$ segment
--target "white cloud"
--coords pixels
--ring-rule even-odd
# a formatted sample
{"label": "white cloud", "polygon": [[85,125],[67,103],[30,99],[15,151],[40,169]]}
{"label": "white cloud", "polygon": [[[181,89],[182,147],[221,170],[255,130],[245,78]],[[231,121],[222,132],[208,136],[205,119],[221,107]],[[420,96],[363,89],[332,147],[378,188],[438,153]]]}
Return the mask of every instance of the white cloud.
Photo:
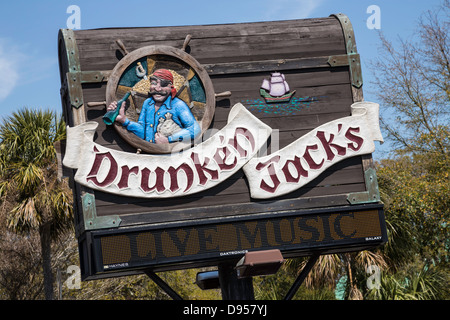
{"label": "white cloud", "polygon": [[311,18],[313,13],[323,2],[323,0],[272,0],[265,6],[271,19],[300,19]]}
{"label": "white cloud", "polygon": [[52,69],[57,64],[57,60],[53,57],[47,57],[34,50],[30,49],[30,44],[22,43],[24,44],[16,45],[9,39],[0,38],[0,102],[8,97],[13,91],[19,87],[26,87],[53,76]]}
{"label": "white cloud", "polygon": [[23,55],[15,48],[9,47],[7,41],[0,39],[0,101],[3,100],[13,91],[17,84],[19,79],[19,72],[18,70],[20,59]]}

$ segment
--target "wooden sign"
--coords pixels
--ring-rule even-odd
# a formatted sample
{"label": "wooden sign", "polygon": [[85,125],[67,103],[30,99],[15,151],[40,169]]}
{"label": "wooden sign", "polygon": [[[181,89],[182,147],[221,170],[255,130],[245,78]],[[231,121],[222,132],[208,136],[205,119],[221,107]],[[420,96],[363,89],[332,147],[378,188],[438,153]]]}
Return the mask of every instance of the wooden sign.
{"label": "wooden sign", "polygon": [[[75,223],[80,250],[82,278],[86,280],[142,272],[147,269],[164,270],[217,264],[225,259],[239,260],[246,251],[279,249],[285,257],[305,255],[314,252],[344,252],[377,246],[386,241],[383,210],[371,154],[375,149],[374,141],[383,141],[378,126],[378,104],[363,101],[360,61],[350,20],[340,13],[326,18],[223,25],[83,30],[61,30],[58,42],[63,113],[68,127],[67,145],[63,159],[64,167],[73,184],[76,216]],[[108,111],[114,113],[112,121],[103,120]]]}

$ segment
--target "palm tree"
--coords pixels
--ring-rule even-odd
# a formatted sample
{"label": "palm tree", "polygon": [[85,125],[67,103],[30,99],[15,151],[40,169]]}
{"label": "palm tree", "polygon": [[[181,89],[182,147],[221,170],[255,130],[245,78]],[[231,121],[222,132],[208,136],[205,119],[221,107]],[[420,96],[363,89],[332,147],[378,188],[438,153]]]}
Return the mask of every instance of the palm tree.
{"label": "palm tree", "polygon": [[12,231],[26,233],[34,229],[39,232],[42,255],[42,265],[44,277],[44,290],[46,299],[53,299],[53,278],[51,268],[51,241],[62,231],[67,230],[72,220],[72,205],[71,194],[65,181],[58,179],[55,143],[65,138],[65,124],[61,117],[50,111],[32,110],[25,108],[5,118],[0,127],[0,202],[9,201],[13,203],[8,215],[8,226]]}
{"label": "palm tree", "polygon": [[[360,252],[337,254],[321,255],[313,268],[305,279],[305,288],[327,288],[333,291],[342,276],[345,281],[345,297],[352,300],[357,299],[363,299],[363,295],[358,285],[357,275],[366,271],[369,266],[375,265],[382,269],[388,268],[384,257],[381,253],[365,250]],[[299,272],[305,267],[307,260],[290,261],[290,268]]]}

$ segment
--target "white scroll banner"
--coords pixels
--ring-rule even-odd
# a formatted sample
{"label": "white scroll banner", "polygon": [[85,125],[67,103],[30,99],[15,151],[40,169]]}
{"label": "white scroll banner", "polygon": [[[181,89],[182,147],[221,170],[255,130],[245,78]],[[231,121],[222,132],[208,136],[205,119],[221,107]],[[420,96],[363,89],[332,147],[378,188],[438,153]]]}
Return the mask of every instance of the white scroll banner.
{"label": "white scroll banner", "polygon": [[77,169],[75,176],[75,181],[92,189],[124,196],[147,198],[162,198],[184,196],[200,192],[213,187],[229,178],[246,164],[266,142],[271,133],[272,129],[254,116],[241,104],[236,104],[230,111],[227,125],[207,140],[181,153],[162,155],[135,154],[106,148],[93,142],[95,132],[98,122],[88,122],[75,127],[67,127],[67,142],[66,153],[62,163],[67,167]]}
{"label": "white scroll banner", "polygon": [[358,102],[351,105],[351,116],[338,119],[322,125],[304,135],[287,146],[265,157],[255,158],[250,159],[243,169],[249,183],[251,197],[257,199],[266,199],[284,195],[298,189],[316,178],[325,170],[338,162],[350,157],[371,153],[375,151],[375,140],[383,142],[379,126],[379,105],[371,102]]}
{"label": "white scroll banner", "polygon": [[379,105],[371,102],[359,102],[351,105],[351,116],[338,119],[322,125],[311,131],[282,149],[263,157],[254,157],[263,146],[273,130],[253,115],[241,104],[236,104],[230,111],[227,125],[207,140],[182,153],[163,155],[152,155],[136,154],[109,149],[93,142],[95,131],[98,125],[96,122],[88,122],[75,127],[68,127],[66,152],[63,163],[66,167],[77,169],[75,180],[82,185],[98,190],[123,196],[146,198],[162,198],[184,196],[204,191],[215,186],[229,178],[242,167],[247,178],[251,197],[257,199],[269,199],[295,191],[316,178],[329,167],[347,158],[372,153],[375,149],[374,140],[384,142],[379,127]]}

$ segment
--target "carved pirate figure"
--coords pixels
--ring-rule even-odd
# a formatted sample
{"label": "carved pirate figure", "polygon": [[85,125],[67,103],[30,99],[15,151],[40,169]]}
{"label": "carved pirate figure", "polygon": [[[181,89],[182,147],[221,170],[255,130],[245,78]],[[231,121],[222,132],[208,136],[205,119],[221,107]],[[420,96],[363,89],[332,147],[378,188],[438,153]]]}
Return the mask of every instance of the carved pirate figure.
{"label": "carved pirate figure", "polygon": [[[116,121],[122,124],[129,131],[141,138],[152,143],[163,144],[161,143],[186,142],[192,141],[201,131],[200,127],[190,110],[189,106],[183,101],[175,96],[177,92],[173,84],[173,75],[169,70],[163,69],[157,69],[150,77],[150,97],[144,101],[139,117],[138,122],[130,121],[125,114],[125,104],[123,104]],[[108,106],[107,111],[115,110],[117,107],[117,101],[115,101]]]}

